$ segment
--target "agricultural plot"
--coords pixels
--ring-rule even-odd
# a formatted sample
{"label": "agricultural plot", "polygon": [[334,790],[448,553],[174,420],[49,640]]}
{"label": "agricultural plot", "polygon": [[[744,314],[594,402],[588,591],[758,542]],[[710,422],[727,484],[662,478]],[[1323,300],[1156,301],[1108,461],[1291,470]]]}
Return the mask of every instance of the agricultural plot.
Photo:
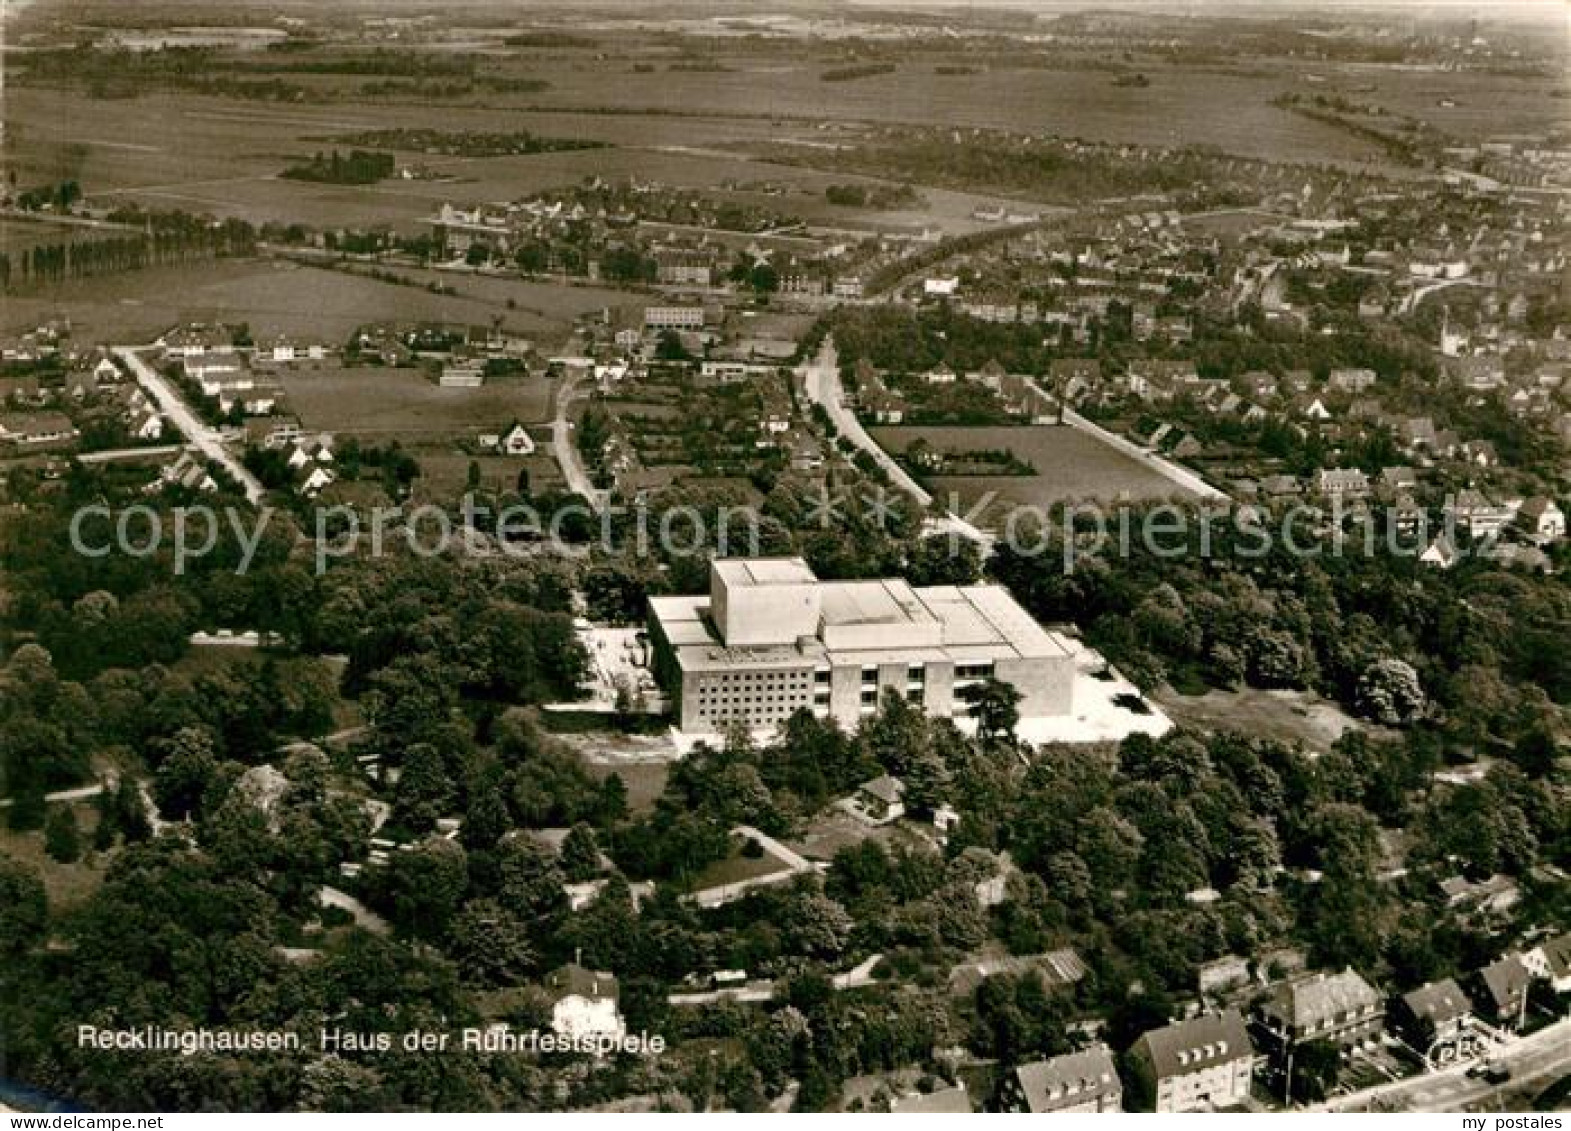
{"label": "agricultural plot", "polygon": [[1045,508],[1058,503],[1095,499],[1107,502],[1166,499],[1181,493],[1169,480],[1090,435],[1067,426],[1041,426],[964,428],[958,427],[877,427],[869,430],[874,439],[892,453],[902,452],[919,437],[935,448],[964,450],[1007,449],[1036,470],[1033,476],[937,477],[932,483],[940,500],[955,492],[967,509],[990,492],[998,497],[982,516],[985,523],[1001,522],[1009,505]]}
{"label": "agricultural plot", "polygon": [[0,217],[0,251],[14,257],[35,247],[87,242],[108,235],[121,235],[125,233],[112,229],[99,230],[82,225],[63,223],[46,219],[36,219],[5,215]]}
{"label": "agricultural plot", "polygon": [[443,322],[485,326],[501,315],[505,328],[549,347],[566,336],[572,308],[564,308],[563,316],[551,319],[520,306],[508,310],[504,297],[486,298],[471,293],[467,278],[443,278],[461,293],[438,296],[421,287],[400,286],[357,275],[279,261],[255,260],[221,260],[72,281],[68,289],[49,289],[7,298],[0,311],[5,332],[21,332],[51,318],[68,317],[80,335],[108,341],[148,341],[177,322],[247,322],[258,340],[280,334],[341,344],[356,327],[370,322]]}

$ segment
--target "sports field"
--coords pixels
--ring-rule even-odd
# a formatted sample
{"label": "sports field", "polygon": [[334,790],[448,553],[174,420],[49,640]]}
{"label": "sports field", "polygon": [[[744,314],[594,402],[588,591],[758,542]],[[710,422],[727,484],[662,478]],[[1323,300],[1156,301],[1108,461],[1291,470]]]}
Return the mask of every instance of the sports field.
{"label": "sports field", "polygon": [[900,452],[920,437],[934,448],[964,451],[1007,449],[1036,469],[1033,476],[938,477],[932,482],[937,496],[944,502],[952,490],[967,509],[992,492],[998,497],[981,516],[986,523],[1001,523],[1004,510],[1010,505],[1046,508],[1058,503],[1087,500],[1114,502],[1168,499],[1185,493],[1169,480],[1094,437],[1071,427],[1049,425],[1010,427],[874,427],[868,432],[892,454]]}
{"label": "sports field", "polygon": [[397,438],[411,440],[468,437],[480,432],[501,432],[514,420],[531,424],[548,418],[552,383],[542,375],[490,383],[475,389],[441,388],[421,369],[367,367],[304,369],[283,375],[290,405],[307,429],[375,440]]}

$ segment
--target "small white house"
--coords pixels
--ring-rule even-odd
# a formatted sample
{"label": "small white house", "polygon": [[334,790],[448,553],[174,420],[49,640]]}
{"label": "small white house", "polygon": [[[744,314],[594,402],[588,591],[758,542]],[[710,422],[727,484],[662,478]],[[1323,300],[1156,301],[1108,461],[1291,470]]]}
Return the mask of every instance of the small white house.
{"label": "small white house", "polygon": [[1527,499],[1518,512],[1517,519],[1527,537],[1539,545],[1544,545],[1560,540],[1566,534],[1566,516],[1553,500],[1540,496]]}
{"label": "small white house", "polygon": [[577,1039],[602,1037],[619,1039],[625,1035],[625,1023],[619,1011],[619,993],[617,979],[610,972],[594,971],[574,963],[558,968],[546,977],[545,987],[552,1001],[552,1028],[560,1036]]}
{"label": "small white house", "polygon": [[164,430],[163,418],[159,414],[152,412],[146,412],[141,414],[132,421],[129,431],[134,438],[141,440],[156,440],[162,437]]}
{"label": "small white house", "polygon": [[526,456],[532,454],[536,448],[535,441],[523,425],[515,422],[508,430],[501,434],[497,445],[499,450],[508,455],[517,456]]}
{"label": "small white house", "polygon": [[311,472],[300,486],[300,493],[307,498],[315,497],[321,491],[334,482],[337,476],[326,466],[317,465]]}
{"label": "small white house", "polygon": [[1561,994],[1571,993],[1571,931],[1547,939],[1523,955],[1523,962],[1534,977],[1548,980],[1555,992]]}

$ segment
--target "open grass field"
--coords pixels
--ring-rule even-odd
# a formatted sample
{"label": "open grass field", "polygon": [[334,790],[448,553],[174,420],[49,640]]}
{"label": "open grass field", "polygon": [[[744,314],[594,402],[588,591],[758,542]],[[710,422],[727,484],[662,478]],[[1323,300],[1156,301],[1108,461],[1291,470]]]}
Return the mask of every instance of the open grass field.
{"label": "open grass field", "polygon": [[1169,499],[1179,491],[1171,482],[1099,440],[1073,428],[1047,425],[1011,427],[874,427],[868,431],[891,454],[900,452],[920,437],[935,448],[961,450],[1008,449],[1035,469],[1035,476],[938,477],[934,482],[941,500],[953,490],[967,509],[991,491],[999,497],[982,515],[984,522],[999,523],[1009,505],[1044,507],[1075,500],[1129,501]]}
{"label": "open grass field", "polygon": [[467,487],[470,463],[478,463],[480,470],[482,491],[500,495],[516,490],[520,470],[528,472],[530,493],[537,494],[563,486],[564,480],[545,443],[532,455],[525,457],[488,456],[476,457],[438,445],[403,443],[421,467],[421,476],[413,486],[415,501],[445,504],[462,495]]}
{"label": "open grass field", "polygon": [[99,230],[85,226],[44,219],[5,214],[0,216],[0,251],[13,256],[41,245],[56,245],[88,242],[106,235],[119,235],[124,233],[113,229]]}
{"label": "open grass field", "polygon": [[1302,745],[1313,751],[1325,752],[1348,730],[1381,732],[1379,728],[1348,716],[1336,703],[1295,692],[1246,688],[1234,691],[1211,690],[1202,696],[1183,695],[1166,689],[1152,698],[1180,726],[1203,732],[1231,729]]}
{"label": "open grass field", "polygon": [[51,909],[64,910],[81,905],[100,885],[113,853],[98,854],[90,851],[93,833],[97,826],[98,814],[91,799],[70,804],[76,815],[83,852],[82,858],[72,864],[62,864],[49,857],[44,847],[43,832],[19,832],[12,830],[0,820],[0,857],[9,857],[35,869],[44,884]]}
{"label": "open grass field", "polygon": [[549,416],[551,381],[543,377],[488,383],[477,389],[440,388],[423,370],[373,367],[330,368],[284,373],[283,380],[290,405],[307,429],[383,442],[391,438],[425,440],[472,437],[479,432],[500,432],[516,419],[525,423],[543,421]]}
{"label": "open grass field", "polygon": [[0,332],[22,332],[52,318],[69,318],[79,337],[102,341],[146,342],[177,323],[192,321],[248,322],[258,340],[280,334],[340,343],[358,326],[371,322],[443,322],[486,326],[499,314],[507,330],[529,337],[548,349],[567,336],[567,318],[548,318],[521,307],[509,311],[504,300],[469,297],[464,279],[447,279],[461,294],[435,295],[420,287],[399,286],[364,277],[286,262],[257,259],[194,263],[69,282],[60,287],[7,296],[0,306]]}
{"label": "open grass field", "polygon": [[704,869],[692,882],[693,891],[742,882],[789,871],[789,867],[766,848],[760,856],[752,857],[743,854],[743,839],[733,836],[733,850],[727,858],[716,862]]}

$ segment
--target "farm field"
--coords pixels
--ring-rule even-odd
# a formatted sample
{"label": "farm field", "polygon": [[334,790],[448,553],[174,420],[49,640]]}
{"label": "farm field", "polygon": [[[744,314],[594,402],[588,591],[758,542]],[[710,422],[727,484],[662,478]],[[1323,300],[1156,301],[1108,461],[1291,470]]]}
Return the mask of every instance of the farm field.
{"label": "farm field", "polygon": [[1008,505],[1045,507],[1074,500],[1130,501],[1167,499],[1181,492],[1168,480],[1088,434],[1069,427],[1046,425],[1011,427],[875,427],[868,430],[875,440],[895,455],[919,438],[936,448],[962,450],[1007,449],[1036,469],[1035,476],[935,477],[934,484],[941,501],[953,490],[966,508],[992,491],[999,497],[982,515],[984,522],[1000,522]]}
{"label": "farm field", "polygon": [[107,236],[126,234],[113,228],[97,229],[83,225],[6,214],[0,216],[0,251],[14,256],[40,245],[54,245],[87,242]]}
{"label": "farm field", "polygon": [[406,368],[357,367],[316,369],[285,373],[282,377],[290,405],[306,429],[342,436],[355,435],[376,443],[394,438],[420,440],[455,437],[471,438],[478,432],[501,432],[511,421],[538,422],[548,417],[552,383],[545,377],[489,383],[477,389],[441,388],[420,369]]}
{"label": "farm field", "polygon": [[[20,333],[52,318],[69,318],[79,335],[99,340],[129,342],[148,341],[176,323],[194,321],[247,322],[258,339],[281,334],[340,343],[359,325],[375,321],[432,321],[486,326],[500,314],[505,328],[547,345],[567,336],[567,319],[553,320],[522,310],[506,310],[505,300],[433,294],[419,287],[397,286],[365,277],[282,261],[247,259],[195,263],[74,281],[65,287],[7,296],[0,308],[1,331]],[[462,293],[464,280],[444,278]]]}
{"label": "farm field", "polygon": [[[7,125],[15,124],[11,145],[19,177],[25,183],[73,175],[95,202],[210,211],[216,214],[317,225],[413,224],[445,201],[508,199],[581,181],[591,175],[637,178],[713,190],[728,180],[743,184],[768,181],[787,191],[787,200],[768,198],[820,223],[865,223],[881,216],[878,212],[831,207],[823,201],[823,187],[849,178],[758,161],[736,148],[747,143],[815,133],[810,125],[778,126],[768,120],[657,114],[538,112],[507,104],[436,106],[361,104],[305,106],[239,102],[192,94],[156,94],[125,102],[96,101],[68,91],[21,88],[11,94]],[[477,158],[404,154],[450,180],[392,180],[369,186],[342,186],[281,179],[283,166],[354,132],[397,126],[484,131],[526,128],[543,135],[594,139],[620,148]],[[943,212],[967,217],[974,204],[950,199],[939,203]],[[913,216],[900,213],[890,223],[906,226]],[[62,121],[72,124],[67,132],[44,126]]]}

